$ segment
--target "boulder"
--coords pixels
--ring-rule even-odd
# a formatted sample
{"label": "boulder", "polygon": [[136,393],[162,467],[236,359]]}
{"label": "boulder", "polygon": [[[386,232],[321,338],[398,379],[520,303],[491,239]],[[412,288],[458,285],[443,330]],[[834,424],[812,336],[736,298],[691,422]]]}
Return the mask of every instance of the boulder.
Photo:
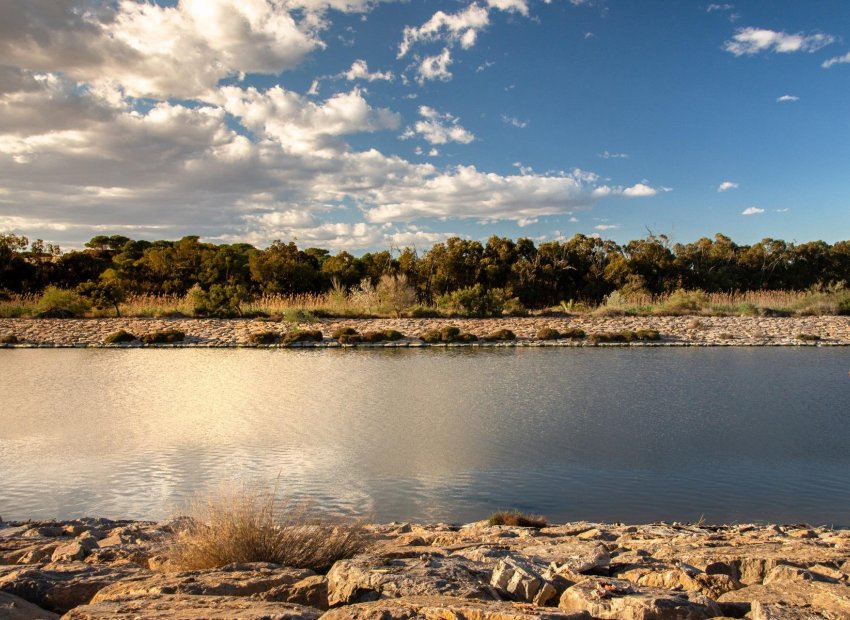
{"label": "boulder", "polygon": [[672,590],[681,590],[700,593],[714,599],[729,591],[741,588],[741,583],[726,574],[708,575],[693,567],[679,566],[659,566],[655,563],[644,566],[629,567],[624,570],[618,570],[614,576],[620,579],[624,579],[643,586]]}
{"label": "boulder", "polygon": [[0,591],[13,594],[45,609],[59,613],[63,613],[77,606],[88,603],[100,590],[111,584],[147,572],[137,567],[124,566],[118,567],[100,567],[77,562],[72,563],[50,564],[39,567],[24,567],[3,573],[0,577]]}
{"label": "boulder", "polygon": [[60,617],[55,614],[47,611],[16,596],[4,592],[0,592],[0,617],[4,620],[52,620]]}
{"label": "boulder", "polygon": [[546,565],[557,564],[556,571],[566,570],[572,573],[586,573],[595,569],[608,566],[611,560],[610,553],[606,546],[597,542],[574,541],[551,544],[538,544],[523,547],[516,549],[531,561]]}
{"label": "boulder", "polygon": [[496,565],[491,576],[490,584],[508,597],[516,601],[533,603],[544,606],[558,597],[558,591],[555,586],[542,576],[540,567],[513,555],[501,559]]}
{"label": "boulder", "polygon": [[753,585],[727,593],[718,598],[718,602],[730,615],[746,613],[754,609],[757,602],[763,605],[772,605],[780,607],[798,608],[804,610],[816,610],[824,614],[828,613],[837,618],[850,618],[850,586],[843,583],[829,583],[817,581],[783,581],[779,580],[766,585]]}
{"label": "boulder", "polygon": [[771,603],[762,603],[757,601],[752,604],[752,610],[749,617],[753,620],[839,620],[839,616],[833,615],[828,612],[824,612],[812,609],[797,607],[791,607],[779,604]]}
{"label": "boulder", "polygon": [[291,584],[279,586],[253,596],[261,600],[295,603],[323,610],[328,610],[328,582],[326,577],[318,575],[313,575]]}
{"label": "boulder", "polygon": [[571,612],[550,608],[540,608],[530,605],[506,602],[489,602],[438,596],[424,596],[420,597],[408,597],[356,604],[331,610],[323,616],[321,620],[590,620],[590,616],[584,612]]}
{"label": "boulder", "polygon": [[127,597],[119,600],[105,601],[76,607],[61,618],[65,620],[114,620],[128,618],[143,618],[147,620],[196,620],[200,618],[207,620],[317,620],[322,612],[308,607],[287,603],[264,601],[246,597],[210,596],[201,596],[178,594],[154,594]]}
{"label": "boulder", "polygon": [[666,590],[635,585],[625,580],[590,577],[584,581],[569,588],[563,593],[558,606],[568,611],[586,611],[595,619],[664,620],[700,620],[720,615],[720,609],[714,601],[700,594]]}
{"label": "boulder", "polygon": [[499,600],[500,596],[489,584],[489,572],[476,567],[473,563],[457,557],[424,556],[419,558],[399,559],[389,559],[373,556],[362,556],[336,562],[327,575],[328,583],[328,600],[331,607],[388,598],[443,595],[456,597],[489,600]]}
{"label": "boulder", "polygon": [[93,536],[89,535],[71,541],[60,545],[55,548],[51,556],[51,562],[69,562],[82,561],[94,549],[98,547],[97,541]]}

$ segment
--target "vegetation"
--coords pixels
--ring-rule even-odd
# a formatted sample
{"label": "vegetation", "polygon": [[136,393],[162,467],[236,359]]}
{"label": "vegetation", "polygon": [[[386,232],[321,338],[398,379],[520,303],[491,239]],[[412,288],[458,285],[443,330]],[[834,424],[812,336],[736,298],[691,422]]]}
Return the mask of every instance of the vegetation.
{"label": "vegetation", "polygon": [[261,345],[271,345],[280,342],[281,338],[280,333],[273,331],[264,331],[250,334],[249,337],[249,342]]}
{"label": "vegetation", "polygon": [[120,314],[139,316],[271,316],[301,322],[323,316],[352,317],[381,316],[521,316],[530,311],[637,315],[670,314],[725,315],[850,314],[850,241],[793,243],[768,238],[752,245],[738,245],[722,234],[685,244],[674,244],[662,234],[620,244],[579,234],[568,240],[535,244],[529,239],[490,238],[486,243],[454,237],[421,253],[411,248],[353,256],[345,251],[333,255],[321,248],[298,248],[295,243],[276,241],[263,250],[247,244],[213,245],[191,236],[175,241],[143,241],[118,235],[93,237],[83,250],[63,253],[58,247],[11,234],[0,234],[0,316],[102,316]]}
{"label": "vegetation", "polygon": [[797,335],[797,339],[802,341],[813,342],[820,341],[821,337],[819,335],[811,334],[801,333]]}
{"label": "vegetation", "polygon": [[105,344],[115,344],[122,343],[131,342],[139,340],[136,336],[122,329],[107,335],[104,339]]}
{"label": "vegetation", "polygon": [[0,344],[18,344],[19,340],[15,334],[11,333],[7,333],[0,337]]}
{"label": "vegetation", "polygon": [[512,330],[506,329],[501,329],[493,332],[483,337],[484,341],[507,341],[516,340],[516,336]]}
{"label": "vegetation", "polygon": [[548,522],[544,517],[524,514],[517,511],[497,511],[488,517],[488,524],[492,526],[500,525],[526,527],[543,528],[548,526]]}
{"label": "vegetation", "polygon": [[463,342],[468,343],[477,341],[478,337],[469,333],[462,333],[459,327],[453,326],[446,326],[438,330],[432,330],[425,333],[420,339],[429,344]]}
{"label": "vegetation", "polygon": [[549,328],[541,328],[536,335],[537,339],[542,340],[556,340],[561,338],[561,334],[557,329]]}
{"label": "vegetation", "polygon": [[661,339],[661,335],[657,330],[647,329],[634,331],[632,330],[625,330],[618,332],[610,332],[592,333],[587,336],[588,341],[593,344],[606,343],[629,343],[635,341],[657,341]]}
{"label": "vegetation", "polygon": [[170,344],[185,341],[185,333],[181,331],[173,329],[168,329],[149,333],[141,336],[141,341],[145,344]]}
{"label": "vegetation", "polygon": [[193,503],[182,527],[178,529],[168,551],[169,563],[178,570],[198,570],[216,568],[235,563],[267,562],[298,568],[308,568],[320,573],[326,573],[337,560],[349,558],[366,549],[371,539],[363,527],[353,522],[334,522],[311,517],[305,509],[283,505],[273,492],[265,492],[243,488],[219,491]]}
{"label": "vegetation", "polygon": [[321,342],[323,339],[323,335],[321,331],[317,330],[295,330],[286,333],[282,336],[281,340],[284,345],[291,345],[300,342]]}

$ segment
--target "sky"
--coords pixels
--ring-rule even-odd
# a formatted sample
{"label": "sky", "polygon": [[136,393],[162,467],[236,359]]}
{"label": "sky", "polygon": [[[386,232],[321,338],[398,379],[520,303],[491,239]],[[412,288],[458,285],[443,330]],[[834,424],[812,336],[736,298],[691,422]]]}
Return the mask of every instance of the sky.
{"label": "sky", "polygon": [[138,239],[175,239],[192,234],[214,243],[248,242],[263,248],[276,239],[355,253],[408,246],[422,250],[451,236],[485,240],[492,235],[548,241],[583,233],[624,242],[654,233],[684,243],[721,232],[744,244],[769,237],[799,242],[850,240],[850,3],[845,0],[758,0],[717,3],[680,0],[184,0],[165,2],[70,0],[3,0],[0,4],[0,233],[22,234],[74,249],[96,234],[119,234]]}

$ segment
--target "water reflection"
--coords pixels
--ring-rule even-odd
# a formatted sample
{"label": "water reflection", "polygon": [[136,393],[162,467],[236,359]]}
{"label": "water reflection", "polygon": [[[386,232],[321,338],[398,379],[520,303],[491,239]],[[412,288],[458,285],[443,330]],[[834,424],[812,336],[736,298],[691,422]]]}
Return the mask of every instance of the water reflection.
{"label": "water reflection", "polygon": [[844,475],[850,465],[846,416],[850,393],[847,353],[841,350],[806,349],[472,350],[180,350],[17,350],[0,352],[0,515],[6,518],[64,517],[93,514],[117,517],[158,518],[168,515],[191,494],[233,478],[284,479],[290,493],[338,511],[366,514],[376,519],[472,520],[496,508],[514,507],[561,519],[653,520],[657,519],[764,520],[850,523],[850,484]]}

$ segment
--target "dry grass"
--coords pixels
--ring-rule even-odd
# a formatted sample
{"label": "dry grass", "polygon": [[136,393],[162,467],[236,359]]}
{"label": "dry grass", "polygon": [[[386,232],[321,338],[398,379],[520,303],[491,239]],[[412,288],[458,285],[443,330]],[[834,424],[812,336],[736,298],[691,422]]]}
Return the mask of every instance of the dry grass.
{"label": "dry grass", "polygon": [[184,526],[176,532],[168,553],[170,566],[177,570],[199,570],[219,567],[234,563],[267,562],[298,568],[308,568],[320,573],[326,573],[336,561],[350,557],[366,549],[370,542],[370,534],[358,523],[353,521],[327,520],[311,517],[305,507],[297,507],[281,502],[274,491],[270,492],[242,486],[238,488],[225,488],[193,502]]}
{"label": "dry grass", "polygon": [[499,525],[525,527],[543,528],[548,526],[547,520],[541,516],[524,514],[517,511],[499,511],[492,514],[488,519],[488,524],[492,526]]}

